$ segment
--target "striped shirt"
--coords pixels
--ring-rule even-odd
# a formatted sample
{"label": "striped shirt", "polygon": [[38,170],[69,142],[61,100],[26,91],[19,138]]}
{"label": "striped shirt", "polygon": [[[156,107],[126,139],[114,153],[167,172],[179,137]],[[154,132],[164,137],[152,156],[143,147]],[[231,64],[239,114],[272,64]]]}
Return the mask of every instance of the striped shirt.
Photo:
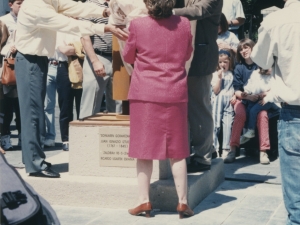
{"label": "striped shirt", "polygon": [[[103,35],[96,35],[90,36],[92,43],[94,49],[106,53],[112,53],[112,34],[110,33],[106,33]],[[102,0],[87,0],[86,3],[96,4],[97,6],[101,7],[108,8],[108,4],[106,1]],[[82,17],[82,20],[87,20],[93,23],[100,24],[100,23],[104,24],[108,24],[108,18],[103,18],[105,17],[101,18],[97,18],[83,19]]]}

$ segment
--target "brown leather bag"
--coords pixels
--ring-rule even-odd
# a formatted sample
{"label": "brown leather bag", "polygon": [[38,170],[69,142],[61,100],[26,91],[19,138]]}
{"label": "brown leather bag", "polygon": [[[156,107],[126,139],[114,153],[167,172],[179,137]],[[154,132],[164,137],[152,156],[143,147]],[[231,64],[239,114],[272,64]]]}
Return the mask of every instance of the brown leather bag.
{"label": "brown leather bag", "polygon": [[4,85],[16,85],[16,80],[14,68],[15,59],[13,58],[11,54],[8,57],[4,58],[3,66],[1,83]]}

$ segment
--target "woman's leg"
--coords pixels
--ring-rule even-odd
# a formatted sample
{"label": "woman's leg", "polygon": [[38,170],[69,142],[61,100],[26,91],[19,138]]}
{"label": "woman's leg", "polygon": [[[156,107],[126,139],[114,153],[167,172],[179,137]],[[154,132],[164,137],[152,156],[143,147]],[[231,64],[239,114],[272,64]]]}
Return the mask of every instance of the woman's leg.
{"label": "woman's leg", "polygon": [[239,100],[238,99],[234,106],[235,115],[233,124],[232,129],[230,142],[230,146],[235,148],[235,147],[239,147],[240,143],[240,139],[241,133],[245,123],[246,119],[246,108],[244,104]]}
{"label": "woman's leg", "polygon": [[153,167],[153,160],[149,160],[137,159],[137,176],[138,180],[139,196],[139,204],[141,204],[146,203],[150,201],[149,199],[150,181],[152,173]]}
{"label": "woman's leg", "polygon": [[176,189],[179,201],[179,203],[187,204],[187,175],[186,160],[184,159],[170,159],[170,161],[172,172],[174,179]]}
{"label": "woman's leg", "polygon": [[270,149],[269,130],[269,121],[268,116],[266,111],[264,110],[259,113],[257,119],[257,123],[259,139],[260,149],[260,163],[263,164],[269,164],[270,162],[267,154],[266,151]]}
{"label": "woman's leg", "polygon": [[268,112],[264,110],[259,113],[257,119],[257,124],[259,139],[260,151],[265,151],[270,149],[269,131],[269,119],[267,113]]}

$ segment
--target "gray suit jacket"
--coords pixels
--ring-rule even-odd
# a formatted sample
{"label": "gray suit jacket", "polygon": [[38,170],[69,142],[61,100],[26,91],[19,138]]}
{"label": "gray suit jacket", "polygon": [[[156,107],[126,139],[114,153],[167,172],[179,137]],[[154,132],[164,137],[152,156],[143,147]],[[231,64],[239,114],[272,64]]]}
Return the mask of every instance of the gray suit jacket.
{"label": "gray suit jacket", "polygon": [[[222,12],[223,0],[186,0],[186,6],[182,8],[178,8],[174,9],[175,15],[187,17],[190,20],[197,20],[195,35],[194,50],[194,56],[191,63],[188,74],[190,76],[203,76],[212,74],[216,70],[218,62],[218,47],[216,42],[218,35],[218,29],[220,18]],[[177,5],[182,5],[184,2],[184,0],[177,0]]]}

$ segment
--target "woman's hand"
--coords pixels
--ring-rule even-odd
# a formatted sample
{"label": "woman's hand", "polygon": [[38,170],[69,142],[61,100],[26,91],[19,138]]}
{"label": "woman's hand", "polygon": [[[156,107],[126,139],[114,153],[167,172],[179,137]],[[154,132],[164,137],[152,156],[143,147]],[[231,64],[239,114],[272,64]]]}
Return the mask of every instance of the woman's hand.
{"label": "woman's hand", "polygon": [[249,100],[253,102],[255,102],[259,99],[259,95],[247,95],[247,97],[245,99]]}
{"label": "woman's hand", "polygon": [[10,52],[13,54],[15,54],[17,51],[16,47],[14,45],[10,47]]}
{"label": "woman's hand", "polygon": [[235,95],[234,94],[230,100],[230,102],[233,106],[235,104],[237,99]]}
{"label": "woman's hand", "polygon": [[246,98],[248,95],[248,93],[244,91],[244,92],[241,93],[242,98]]}
{"label": "woman's hand", "polygon": [[267,94],[267,92],[263,92],[259,94],[259,99],[263,99]]}

